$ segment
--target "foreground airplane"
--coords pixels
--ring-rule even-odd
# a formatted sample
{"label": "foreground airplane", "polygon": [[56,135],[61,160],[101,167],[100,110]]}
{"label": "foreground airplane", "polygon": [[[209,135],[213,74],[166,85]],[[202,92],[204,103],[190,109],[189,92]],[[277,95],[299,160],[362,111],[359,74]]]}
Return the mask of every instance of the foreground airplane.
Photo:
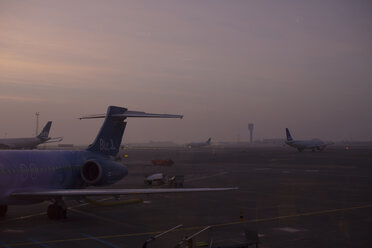
{"label": "foreground airplane", "polygon": [[305,149],[311,149],[314,153],[317,149],[319,151],[323,151],[327,146],[333,144],[331,143],[326,143],[321,140],[317,139],[307,140],[293,140],[288,128],[286,128],[286,135],[287,139],[285,143],[290,146],[295,148],[298,149],[299,152],[301,152]]}
{"label": "foreground airplane", "polygon": [[110,106],[106,114],[82,117],[81,119],[100,118],[106,118],[94,142],[86,150],[78,151],[17,150],[0,151],[0,216],[4,216],[7,211],[8,205],[17,204],[31,204],[49,200],[53,203],[47,208],[47,214],[50,219],[60,219],[66,217],[66,208],[63,197],[75,197],[80,199],[86,196],[119,195],[185,192],[231,190],[236,188],[202,188],[170,189],[166,188],[158,189],[85,189],[89,186],[105,186],[113,184],[125,177],[128,173],[127,167],[115,161],[115,157],[119,150],[123,134],[127,123],[123,121],[129,117],[183,118],[179,115],[155,114],[133,111],[129,111],[125,108]]}
{"label": "foreground airplane", "polygon": [[0,139],[0,149],[31,149],[36,148],[37,145],[44,143],[60,142],[63,138],[62,137],[52,138],[49,137],[49,133],[52,123],[52,121],[48,121],[47,123],[39,135],[35,137],[27,138],[8,138]]}
{"label": "foreground airplane", "polygon": [[205,142],[199,142],[191,143],[187,144],[188,149],[189,148],[193,148],[200,147],[209,146],[211,143],[211,138],[210,138]]}

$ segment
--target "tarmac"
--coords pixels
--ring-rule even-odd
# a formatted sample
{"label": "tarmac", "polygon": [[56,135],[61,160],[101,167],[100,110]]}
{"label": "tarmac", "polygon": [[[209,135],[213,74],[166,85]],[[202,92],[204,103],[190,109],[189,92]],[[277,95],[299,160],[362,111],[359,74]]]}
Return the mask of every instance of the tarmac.
{"label": "tarmac", "polygon": [[[372,147],[352,147],[348,150],[341,146],[331,146],[323,152],[315,152],[307,151],[300,153],[288,147],[215,147],[211,146],[197,149],[177,148],[129,148],[121,151],[120,156],[129,169],[129,176],[110,188],[144,188],[144,177],[153,173],[161,172],[170,176],[183,175],[185,179],[184,187],[240,187],[235,191],[149,195],[130,197],[122,197],[121,200],[138,200],[143,202],[134,204],[99,206],[73,200],[66,201],[69,207],[67,219],[56,221],[49,220],[46,215],[47,202],[34,205],[10,206],[6,217],[0,219],[0,247],[42,247],[46,248],[69,247],[101,247],[130,248],[141,247],[147,239],[180,224],[184,226],[163,236],[151,243],[146,247],[173,247],[183,238],[210,226],[210,228],[194,238],[199,245],[211,239],[229,242],[239,239],[244,239],[244,230],[256,231],[260,239],[260,247],[372,247]],[[151,164],[151,159],[171,159],[175,162],[173,166],[155,166]],[[108,197],[94,200],[107,203],[115,203],[115,199]]]}

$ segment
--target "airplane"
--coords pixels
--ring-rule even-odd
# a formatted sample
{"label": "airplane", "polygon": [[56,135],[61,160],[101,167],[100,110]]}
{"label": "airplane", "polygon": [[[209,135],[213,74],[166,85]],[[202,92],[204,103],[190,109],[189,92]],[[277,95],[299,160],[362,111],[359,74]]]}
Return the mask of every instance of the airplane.
{"label": "airplane", "polygon": [[187,144],[188,149],[189,148],[193,148],[200,147],[209,146],[211,143],[211,138],[210,138],[205,142],[199,142],[191,143]]}
{"label": "airplane", "polygon": [[114,159],[119,151],[124,131],[127,123],[125,118],[134,117],[183,118],[183,115],[154,114],[136,111],[130,111],[123,107],[109,106],[106,114],[85,116],[79,119],[104,118],[104,122],[93,143],[85,150],[75,151],[57,150],[0,150],[0,217],[5,215],[9,205],[32,204],[50,200],[52,204],[47,207],[47,216],[51,219],[55,220],[66,218],[66,206],[64,198],[69,197],[81,199],[88,196],[101,196],[108,195],[113,196],[139,194],[172,193],[188,192],[233,190],[238,188],[181,188],[143,189],[118,189],[96,188],[88,189],[89,186],[101,187],[111,185],[123,179],[128,173],[127,167]]}
{"label": "airplane", "polygon": [[323,151],[327,146],[332,144],[334,143],[326,143],[323,141],[318,139],[306,140],[294,140],[291,135],[288,128],[286,128],[286,138],[288,139],[284,142],[288,145],[297,149],[298,149],[299,152],[301,152],[305,149],[311,149],[314,153],[317,149],[319,151]]}
{"label": "airplane", "polygon": [[0,149],[32,149],[36,148],[36,146],[40,144],[45,143],[59,142],[63,140],[63,138],[62,137],[52,138],[47,136],[49,136],[49,132],[52,124],[52,121],[48,121],[39,135],[35,137],[27,138],[6,138],[0,139]]}

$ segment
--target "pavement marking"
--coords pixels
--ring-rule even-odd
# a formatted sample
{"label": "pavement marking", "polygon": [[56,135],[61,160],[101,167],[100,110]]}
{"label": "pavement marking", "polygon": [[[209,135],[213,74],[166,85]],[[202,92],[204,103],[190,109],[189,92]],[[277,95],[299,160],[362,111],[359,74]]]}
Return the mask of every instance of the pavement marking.
{"label": "pavement marking", "polygon": [[263,168],[253,168],[253,170],[258,171],[270,170],[272,168],[265,167]]}
{"label": "pavement marking", "polygon": [[9,229],[6,229],[1,232],[8,233],[24,233],[24,230]]}
{"label": "pavement marking", "polygon": [[112,219],[99,216],[95,214],[89,213],[75,209],[70,209],[70,211],[83,215],[87,216],[91,218],[97,219],[101,221],[106,222],[117,225],[125,226],[126,227],[131,228],[135,227],[135,226],[127,224],[122,222],[116,221]]}
{"label": "pavement marking", "polygon": [[228,174],[228,172],[224,171],[222,172],[221,172],[214,174],[200,177],[187,180],[185,180],[185,182],[189,182],[202,180],[204,179],[211,178],[223,175]]}
{"label": "pavement marking", "polygon": [[291,227],[284,227],[280,228],[275,228],[273,229],[286,232],[293,233],[305,231],[303,230],[298,229]]}
{"label": "pavement marking", "polygon": [[42,243],[43,242],[39,242],[38,240],[31,238],[28,239],[33,242],[35,244],[40,246],[41,247],[45,248],[49,248],[51,247],[47,245]]}
{"label": "pavement marking", "polygon": [[270,159],[270,162],[281,161],[291,161],[295,159],[293,158],[276,158],[278,159],[272,158],[274,159]]}
{"label": "pavement marking", "polygon": [[[372,204],[367,205],[343,208],[315,211],[296,214],[282,216],[272,217],[242,221],[238,221],[216,224],[212,225],[194,226],[195,227],[182,228],[175,231],[191,231],[200,230],[208,226],[213,227],[219,227],[250,223],[254,223],[270,221],[292,218],[298,217],[311,216],[316,215],[329,214],[354,210],[361,209],[372,208]],[[44,244],[63,243],[76,241],[80,241],[91,240],[91,237],[82,237],[84,238],[78,237],[80,238],[74,238],[54,240],[48,240],[41,242],[22,242],[9,244],[5,244],[2,246],[10,246],[14,247],[21,246],[29,246],[37,244]],[[134,233],[118,234],[108,235],[96,236],[93,238],[102,239],[108,239],[129,237],[152,236],[164,232],[164,230],[158,231]]]}
{"label": "pavement marking", "polygon": [[9,221],[22,220],[38,216],[44,215],[47,213],[43,212],[42,213],[38,213],[30,215],[22,216],[7,220],[4,221]]}
{"label": "pavement marking", "polygon": [[109,242],[103,240],[95,237],[88,234],[86,234],[82,235],[88,238],[96,241],[108,246],[115,248],[121,248],[121,247]]}
{"label": "pavement marking", "polygon": [[[2,223],[12,221],[28,219],[34,217],[39,216],[46,215],[46,211],[44,212],[42,212],[34,214],[22,216],[11,219],[6,220],[2,221]],[[69,210],[72,210],[76,208],[79,208],[90,204],[88,203],[82,203],[80,204],[66,208]],[[105,201],[113,198],[105,198],[99,201]]]}

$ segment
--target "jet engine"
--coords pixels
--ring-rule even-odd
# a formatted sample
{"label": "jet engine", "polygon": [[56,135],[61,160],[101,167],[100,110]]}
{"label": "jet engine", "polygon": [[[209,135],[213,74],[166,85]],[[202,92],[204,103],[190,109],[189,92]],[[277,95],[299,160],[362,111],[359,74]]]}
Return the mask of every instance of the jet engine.
{"label": "jet engine", "polygon": [[98,161],[100,160],[87,160],[81,168],[81,176],[83,180],[87,185],[100,186],[104,186],[113,184],[120,180],[127,175],[128,172],[125,166],[114,161],[109,160],[104,160]]}

